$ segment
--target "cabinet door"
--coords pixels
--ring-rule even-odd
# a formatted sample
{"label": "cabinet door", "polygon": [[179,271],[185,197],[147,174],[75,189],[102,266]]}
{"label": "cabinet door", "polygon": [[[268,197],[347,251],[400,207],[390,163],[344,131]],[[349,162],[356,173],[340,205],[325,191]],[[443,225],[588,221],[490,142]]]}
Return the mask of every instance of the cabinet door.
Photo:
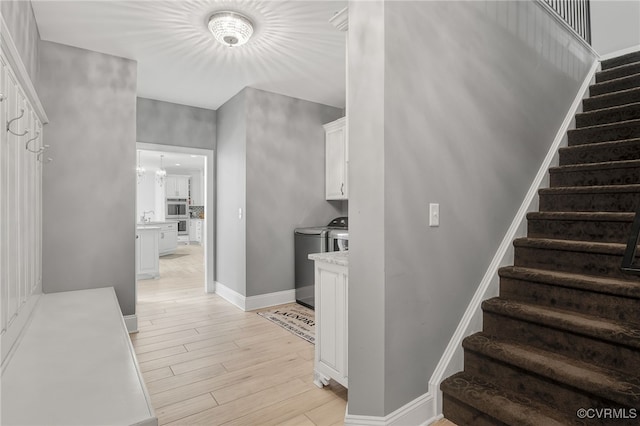
{"label": "cabinet door", "polygon": [[316,264],[316,282],[315,286],[316,306],[316,318],[317,322],[316,329],[316,371],[327,375],[347,387],[347,345],[347,277],[346,268],[325,264],[320,265]]}
{"label": "cabinet door", "polygon": [[182,198],[185,199],[189,198],[189,179],[190,178],[181,176],[176,178],[176,193],[178,198]]}
{"label": "cabinet door", "polygon": [[175,176],[166,176],[165,179],[165,190],[166,198],[177,198],[178,193],[177,190],[177,182]]}
{"label": "cabinet door", "polygon": [[346,133],[345,122],[343,118],[335,122],[325,125],[325,167],[326,189],[326,200],[343,200],[348,198],[347,189],[347,156]]}
{"label": "cabinet door", "polygon": [[137,237],[136,242],[137,258],[138,262],[137,267],[137,275],[146,275],[157,276],[159,269],[159,231],[139,231]]}

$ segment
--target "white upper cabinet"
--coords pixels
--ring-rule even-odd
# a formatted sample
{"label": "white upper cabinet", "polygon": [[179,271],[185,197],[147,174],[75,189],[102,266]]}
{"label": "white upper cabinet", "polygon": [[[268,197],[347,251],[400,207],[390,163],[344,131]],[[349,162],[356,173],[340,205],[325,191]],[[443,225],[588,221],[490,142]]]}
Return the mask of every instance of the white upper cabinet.
{"label": "white upper cabinet", "polygon": [[176,198],[185,199],[189,198],[189,176],[171,175],[167,175],[165,181],[165,186],[166,198]]}
{"label": "white upper cabinet", "polygon": [[346,116],[333,122],[324,125],[325,135],[325,196],[326,200],[348,200],[348,142],[346,120]]}
{"label": "white upper cabinet", "polygon": [[190,185],[190,189],[191,205],[198,206],[204,206],[204,180],[202,171],[200,171],[191,173]]}

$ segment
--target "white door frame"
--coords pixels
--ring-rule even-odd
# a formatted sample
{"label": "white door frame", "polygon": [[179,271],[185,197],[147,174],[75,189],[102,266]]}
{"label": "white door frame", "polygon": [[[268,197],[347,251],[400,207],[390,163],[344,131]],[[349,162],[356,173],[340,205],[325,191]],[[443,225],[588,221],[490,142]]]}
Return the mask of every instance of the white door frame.
{"label": "white door frame", "polygon": [[[215,175],[214,164],[214,151],[211,149],[207,149],[168,145],[140,142],[136,142],[136,150],[159,151],[197,155],[201,155],[206,157],[204,176],[205,214],[203,235],[205,236],[204,243],[205,282],[204,284],[205,292],[210,293],[215,293],[215,284],[214,280],[215,274],[215,256],[214,233],[215,225],[214,192],[215,186],[213,180]],[[137,302],[137,284],[136,286],[136,304]]]}

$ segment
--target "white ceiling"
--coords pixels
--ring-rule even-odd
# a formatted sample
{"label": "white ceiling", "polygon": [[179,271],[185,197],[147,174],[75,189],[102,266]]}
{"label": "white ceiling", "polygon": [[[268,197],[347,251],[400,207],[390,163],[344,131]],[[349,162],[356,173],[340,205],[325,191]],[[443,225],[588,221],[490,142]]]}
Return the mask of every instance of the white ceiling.
{"label": "white ceiling", "polygon": [[[146,169],[146,173],[153,173],[161,167],[160,156],[163,155],[162,162],[163,167],[169,174],[188,174],[193,171],[204,171],[205,157],[200,155],[194,155],[171,152],[167,152],[143,150],[138,150],[136,155],[139,155],[139,164]],[[138,163],[138,156],[136,160]]]}
{"label": "white ceiling", "polygon": [[[138,96],[170,102],[212,109],[217,109],[234,95],[247,86],[338,107],[345,106],[345,35],[328,22],[335,13],[347,6],[347,0],[336,1],[274,0],[269,1],[211,0],[151,1],[147,0],[105,1],[81,0],[65,1],[33,0],[32,4],[42,39],[136,60],[138,64]],[[217,43],[206,27],[207,18],[214,12],[229,9],[242,13],[254,22],[254,35],[246,45],[230,48]]]}

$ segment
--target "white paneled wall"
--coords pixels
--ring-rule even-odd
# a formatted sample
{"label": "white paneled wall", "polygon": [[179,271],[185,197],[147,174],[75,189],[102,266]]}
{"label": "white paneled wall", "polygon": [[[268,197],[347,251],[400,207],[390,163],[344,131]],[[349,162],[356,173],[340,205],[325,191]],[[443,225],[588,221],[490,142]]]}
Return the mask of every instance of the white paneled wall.
{"label": "white paneled wall", "polygon": [[47,159],[42,134],[42,121],[40,117],[44,115],[32,85],[19,58],[15,53],[10,38],[3,32],[0,60],[0,223],[0,308],[1,341],[0,345],[3,369],[8,356],[42,291],[42,168]]}

